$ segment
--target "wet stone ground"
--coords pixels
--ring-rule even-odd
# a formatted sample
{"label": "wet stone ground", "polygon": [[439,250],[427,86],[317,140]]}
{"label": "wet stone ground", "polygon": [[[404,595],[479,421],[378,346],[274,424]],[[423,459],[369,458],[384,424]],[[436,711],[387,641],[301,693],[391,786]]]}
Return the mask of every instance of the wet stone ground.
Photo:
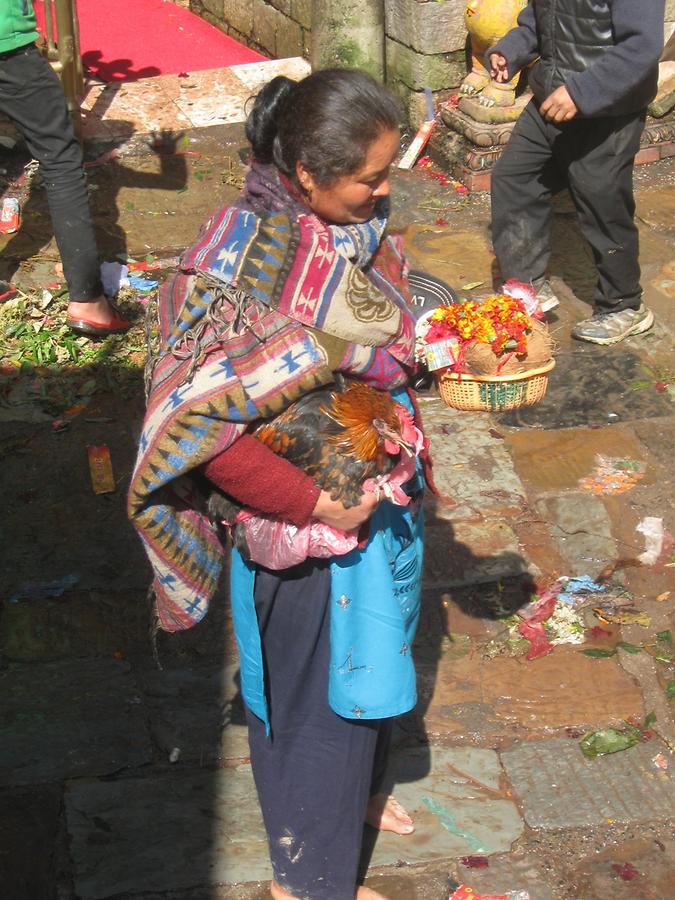
{"label": "wet stone ground", "polygon": [[[393,900],[442,900],[460,882],[490,895],[525,889],[533,900],[670,898],[675,870],[672,700],[672,617],[675,595],[672,446],[675,436],[673,334],[675,165],[664,162],[636,174],[645,299],[657,315],[654,331],[610,349],[572,343],[569,327],[589,312],[594,273],[566,197],[557,203],[551,272],[564,301],[549,321],[559,347],[546,398],[534,408],[494,416],[450,410],[433,391],[418,396],[433,453],[439,497],[429,499],[423,615],[415,649],[419,678],[419,707],[397,723],[390,786],[415,817],[418,830],[407,839],[365,831],[363,868],[367,883]],[[187,634],[158,636],[159,670],[148,639],[147,564],[123,511],[142,415],[142,328],[140,323],[126,338],[111,340],[85,374],[97,382],[65,424],[43,395],[55,373],[27,363],[18,380],[3,381],[0,433],[4,488],[0,690],[1,706],[0,879],[3,900],[258,900],[268,896],[269,862],[251,775],[226,592],[201,624]],[[241,176],[242,127],[221,125],[162,139],[161,153],[138,134],[115,158],[88,168],[92,204],[103,255],[169,258],[190,243],[213,206],[234,196]],[[463,195],[420,170],[394,174],[394,228],[403,235],[413,264],[438,273],[465,294],[480,297],[491,290],[495,274],[489,239],[487,197]],[[590,575],[606,587],[577,610],[583,644],[561,643],[548,655],[529,661],[511,631],[512,614],[530,600],[534,589],[573,575]],[[3,263],[28,295],[54,282],[57,258],[40,181],[24,181],[24,227],[0,245]],[[587,731],[645,722],[641,742],[624,751],[587,760],[578,742]],[[90,444],[109,445],[116,482],[115,493],[93,495],[85,455]],[[646,536],[636,528],[646,516],[661,519],[665,537],[652,565],[641,562]],[[6,160],[9,180],[23,169],[20,155]],[[483,857],[487,865],[471,868],[471,857]]]}

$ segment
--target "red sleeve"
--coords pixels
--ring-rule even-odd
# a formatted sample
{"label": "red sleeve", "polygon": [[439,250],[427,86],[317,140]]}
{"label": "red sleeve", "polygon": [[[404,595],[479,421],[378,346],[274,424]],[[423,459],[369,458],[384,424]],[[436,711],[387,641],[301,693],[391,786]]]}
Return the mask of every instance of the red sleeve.
{"label": "red sleeve", "polygon": [[254,510],[301,526],[309,520],[320,494],[320,489],[308,475],[291,463],[276,454],[249,434],[244,434],[227,449],[205,464],[203,470],[205,475],[215,486],[241,504]]}

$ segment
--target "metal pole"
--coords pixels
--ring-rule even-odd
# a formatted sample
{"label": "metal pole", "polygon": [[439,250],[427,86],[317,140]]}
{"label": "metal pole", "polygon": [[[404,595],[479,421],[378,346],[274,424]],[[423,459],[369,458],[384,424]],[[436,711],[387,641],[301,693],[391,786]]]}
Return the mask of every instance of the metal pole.
{"label": "metal pole", "polygon": [[79,136],[81,132],[80,121],[80,102],[84,87],[84,82],[79,40],[79,24],[76,0],[45,0],[45,13],[47,48],[47,56],[53,68],[60,78],[64,91],[69,112],[72,118],[76,132]]}

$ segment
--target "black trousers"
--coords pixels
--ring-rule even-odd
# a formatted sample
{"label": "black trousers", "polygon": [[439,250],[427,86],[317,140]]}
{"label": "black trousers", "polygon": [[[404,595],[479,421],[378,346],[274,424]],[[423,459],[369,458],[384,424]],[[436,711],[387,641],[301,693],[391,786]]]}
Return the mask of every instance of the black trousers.
{"label": "black trousers", "polygon": [[574,119],[561,125],[550,124],[539,114],[536,102],[532,101],[521,114],[503,154],[495,166],[492,177],[492,240],[503,278],[527,282],[545,275],[550,253],[552,208],[550,198],[564,187],[568,187],[577,211],[581,229],[593,252],[598,276],[595,298],[596,313],[639,307],[641,301],[638,232],[634,222],[633,165],[644,124],[644,115],[639,113],[624,116],[588,119]]}
{"label": "black trousers", "polygon": [[24,138],[30,152],[40,165],[40,171],[44,180],[55,238],[62,261],[71,299],[80,302],[94,300],[102,294],[98,253],[90,214],[81,148],[75,136],[60,83],[49,64],[34,45],[30,45],[0,55],[0,111],[11,119]]}
{"label": "black trousers", "polygon": [[345,720],[328,708],[330,570],[328,565],[314,561],[282,572],[257,571],[255,601],[262,637],[272,735],[267,737],[261,721],[247,712],[252,767],[263,815],[275,880],[294,896],[308,900],[354,900],[365,812],[369,796],[381,790],[391,732],[391,720]]}

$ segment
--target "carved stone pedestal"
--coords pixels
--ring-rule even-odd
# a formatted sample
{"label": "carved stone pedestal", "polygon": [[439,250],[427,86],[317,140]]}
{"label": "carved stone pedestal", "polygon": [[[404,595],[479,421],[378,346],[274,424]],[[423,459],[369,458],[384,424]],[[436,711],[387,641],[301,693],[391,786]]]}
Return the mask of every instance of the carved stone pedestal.
{"label": "carved stone pedestal", "polygon": [[461,98],[457,106],[449,105],[442,110],[442,120],[450,130],[460,135],[462,139],[451,165],[453,176],[462,182],[472,191],[489,191],[491,170],[509,139],[518,117],[532,96],[527,92],[517,99],[512,107],[488,107],[481,105],[477,98]]}
{"label": "carved stone pedestal", "polygon": [[[452,175],[473,191],[488,191],[490,187],[491,171],[509,139],[518,116],[531,97],[529,92],[518,98],[514,107],[509,107],[505,116],[505,108],[482,107],[476,99],[462,98],[457,106],[448,105],[442,111],[441,117],[447,127],[456,137],[452,144],[452,153],[440,161],[451,170]],[[635,161],[637,165],[675,156],[675,112],[659,119],[649,117],[641,140],[641,146]],[[511,121],[490,122],[490,114],[505,117],[510,114]],[[442,142],[435,142],[432,134],[431,153],[435,144],[439,147]]]}

